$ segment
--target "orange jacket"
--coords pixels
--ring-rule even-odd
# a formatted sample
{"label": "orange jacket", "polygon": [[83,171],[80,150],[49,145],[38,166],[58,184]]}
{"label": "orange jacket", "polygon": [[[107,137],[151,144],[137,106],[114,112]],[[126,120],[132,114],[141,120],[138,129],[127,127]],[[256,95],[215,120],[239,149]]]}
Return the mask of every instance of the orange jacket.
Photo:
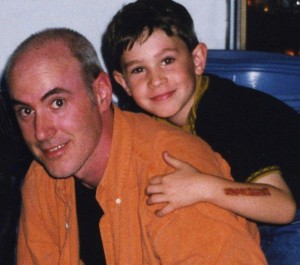
{"label": "orange jacket", "polygon": [[[96,197],[105,214],[99,223],[107,265],[180,264],[252,264],[267,264],[259,246],[257,229],[255,225],[228,211],[207,203],[201,203],[175,211],[164,217],[156,217],[154,212],[163,205],[147,206],[146,201],[145,188],[150,177],[171,172],[171,168],[164,163],[161,157],[163,151],[167,150],[177,157],[190,163],[206,173],[231,178],[228,165],[220,156],[212,151],[209,146],[198,138],[182,131],[159,123],[144,115],[121,112],[118,108],[115,108],[114,132],[109,161],[103,178],[97,189]],[[34,161],[26,177],[23,189],[23,203],[20,222],[18,253],[18,265],[29,265],[34,264],[47,265],[73,265],[82,264],[79,258],[79,246],[73,178],[58,180],[49,177],[41,166]]]}

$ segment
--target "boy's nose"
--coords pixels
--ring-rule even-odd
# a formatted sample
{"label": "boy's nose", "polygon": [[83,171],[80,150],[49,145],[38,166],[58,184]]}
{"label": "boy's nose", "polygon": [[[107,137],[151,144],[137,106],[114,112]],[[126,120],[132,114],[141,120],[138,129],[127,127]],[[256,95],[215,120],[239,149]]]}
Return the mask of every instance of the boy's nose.
{"label": "boy's nose", "polygon": [[166,78],[161,70],[154,70],[156,71],[152,71],[149,75],[149,83],[150,87],[157,87],[164,83],[166,80]]}

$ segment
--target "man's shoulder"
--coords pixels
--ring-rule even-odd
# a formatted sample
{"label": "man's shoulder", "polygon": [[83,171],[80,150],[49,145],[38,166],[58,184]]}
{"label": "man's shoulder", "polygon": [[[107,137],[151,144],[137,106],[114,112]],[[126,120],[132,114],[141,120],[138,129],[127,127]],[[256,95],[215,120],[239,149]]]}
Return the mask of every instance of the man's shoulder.
{"label": "man's shoulder", "polygon": [[[157,167],[161,165],[158,161],[162,160],[161,157],[163,152],[167,151],[183,161],[188,161],[195,166],[204,167],[203,169],[208,165],[212,166],[218,159],[216,155],[208,144],[198,136],[188,133],[177,127],[161,123],[143,114],[138,114],[126,112],[120,112],[123,117],[122,117],[115,128],[114,127],[115,133],[114,146],[121,146],[115,142],[126,144],[126,146],[130,145],[131,152],[134,153],[135,157],[143,157],[146,163],[155,162]],[[118,151],[120,154],[120,147]],[[163,161],[160,162],[164,165]]]}
{"label": "man's shoulder", "polygon": [[119,113],[115,116],[117,117],[117,122],[120,124],[125,122],[137,138],[141,138],[143,140],[147,139],[148,137],[154,140],[153,136],[154,137],[164,137],[167,133],[171,138],[171,135],[177,136],[178,134],[184,137],[189,137],[184,135],[190,135],[179,128],[178,127],[156,121],[155,119],[148,115],[143,113],[138,113],[130,112],[118,109],[117,112]]}
{"label": "man's shoulder", "polygon": [[128,113],[134,120],[134,129],[135,141],[140,141],[144,142],[144,144],[148,143],[154,147],[155,144],[162,146],[166,145],[168,146],[173,145],[178,146],[188,146],[190,142],[191,144],[195,143],[196,147],[200,142],[200,145],[206,145],[202,139],[175,126],[168,124],[160,122],[149,116],[141,113],[140,114],[134,113]]}
{"label": "man's shoulder", "polygon": [[[228,211],[208,203],[200,203],[177,210],[166,216],[158,218],[153,215],[152,220],[149,219],[145,226],[155,249],[161,254],[160,259],[167,261],[171,264],[179,258],[198,263],[216,264],[220,257],[226,264],[230,264],[234,261],[245,264],[266,264],[258,243],[258,232],[256,226],[247,222],[244,218],[239,217]],[[180,248],[180,253],[174,257],[166,249],[177,249]],[[230,257],[227,252],[228,249],[232,249]]]}

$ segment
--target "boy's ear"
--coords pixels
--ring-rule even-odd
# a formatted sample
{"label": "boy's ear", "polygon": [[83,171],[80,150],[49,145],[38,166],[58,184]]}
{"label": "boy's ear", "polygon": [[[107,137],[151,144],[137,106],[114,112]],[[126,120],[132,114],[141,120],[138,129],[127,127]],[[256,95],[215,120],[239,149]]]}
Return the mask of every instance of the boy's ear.
{"label": "boy's ear", "polygon": [[112,87],[109,76],[104,72],[100,72],[100,73],[93,83],[93,91],[97,101],[100,110],[104,111],[110,108],[110,107],[112,100]]}
{"label": "boy's ear", "polygon": [[192,52],[195,68],[195,73],[196,75],[200,75],[203,74],[205,67],[206,63],[207,51],[207,46],[203,43],[198,43],[198,44],[194,49]]}
{"label": "boy's ear", "polygon": [[115,80],[125,91],[128,95],[129,96],[131,96],[131,93],[129,88],[128,87],[124,77],[123,74],[117,71],[113,71],[113,76]]}

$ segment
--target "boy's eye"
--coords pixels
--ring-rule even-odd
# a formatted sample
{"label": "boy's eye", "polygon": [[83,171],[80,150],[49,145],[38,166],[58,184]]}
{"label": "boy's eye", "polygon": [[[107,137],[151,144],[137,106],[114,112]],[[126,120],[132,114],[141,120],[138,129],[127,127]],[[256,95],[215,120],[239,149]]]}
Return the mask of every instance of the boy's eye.
{"label": "boy's eye", "polygon": [[144,69],[141,67],[137,67],[133,69],[132,68],[131,73],[136,74],[143,72]]}
{"label": "boy's eye", "polygon": [[163,65],[168,65],[174,62],[175,60],[175,58],[171,57],[167,57],[163,59],[162,62]]}
{"label": "boy's eye", "polygon": [[55,109],[61,108],[64,104],[66,102],[62,99],[56,99],[52,102],[51,106]]}

